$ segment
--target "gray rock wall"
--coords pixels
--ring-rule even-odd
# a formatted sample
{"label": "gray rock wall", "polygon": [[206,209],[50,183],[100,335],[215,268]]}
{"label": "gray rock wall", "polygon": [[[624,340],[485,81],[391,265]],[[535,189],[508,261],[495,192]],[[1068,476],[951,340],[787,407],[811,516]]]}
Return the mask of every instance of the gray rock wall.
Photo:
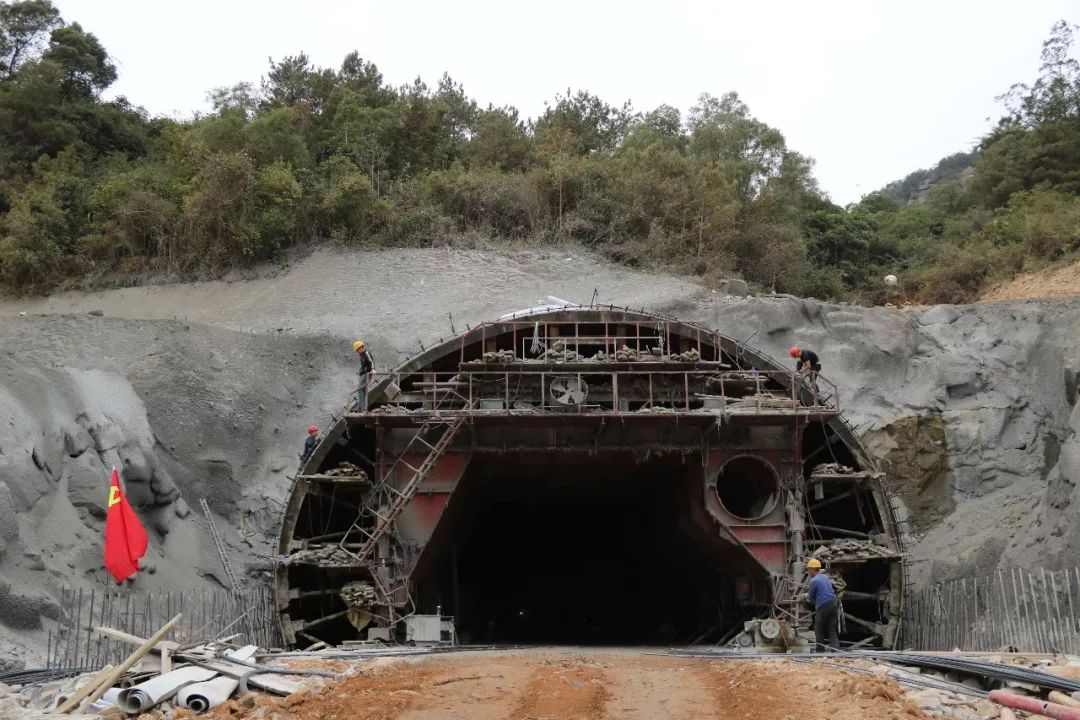
{"label": "gray rock wall", "polygon": [[785,298],[756,298],[740,301],[720,299],[693,311],[699,319],[783,358],[791,345],[810,347],[821,354],[825,376],[838,386],[844,415],[862,434],[869,448],[882,458],[905,505],[917,538],[912,550],[914,581],[923,582],[1011,564],[1052,567],[1076,565],[1080,541],[1074,508],[1080,451],[1076,435],[1080,420],[1075,410],[1080,330],[1080,301],[1030,301],[916,309],[856,308]]}
{"label": "gray rock wall", "polygon": [[[353,384],[352,328],[316,335],[268,329],[258,316],[259,298],[247,298],[253,333],[179,321],[66,315],[10,317],[0,322],[0,588],[20,619],[7,635],[0,606],[0,640],[7,636],[14,657],[25,655],[39,638],[25,608],[45,608],[62,585],[100,586],[102,518],[109,467],[122,467],[130,495],[152,535],[148,560],[158,571],[139,576],[139,587],[186,587],[223,582],[221,568],[197,501],[206,496],[225,535],[235,568],[257,578],[265,570],[271,533],[308,423],[324,424],[342,405]],[[1075,410],[1080,362],[1080,301],[1019,302],[900,310],[838,306],[789,298],[719,296],[691,288],[676,299],[656,292],[652,309],[703,322],[783,358],[792,343],[820,352],[827,377],[838,385],[845,415],[887,467],[915,531],[913,579],[922,582],[1005,565],[1073,566],[1080,546],[1075,509],[1080,471],[1079,416]],[[384,368],[438,339],[452,310],[457,325],[491,319],[516,307],[508,292],[452,308],[432,294],[397,312],[395,293],[384,287],[346,304],[360,314],[354,322]],[[517,306],[531,305],[542,281],[532,280]],[[643,279],[635,274],[619,281],[639,289]],[[619,292],[601,287],[604,299],[619,302]]]}
{"label": "gray rock wall", "polygon": [[234,569],[253,578],[267,578],[271,531],[308,424],[324,422],[341,407],[352,376],[348,344],[335,338],[245,334],[166,321],[135,322],[88,316],[26,318],[0,324],[0,559],[0,654],[36,659],[36,632],[55,603],[47,599],[64,586],[99,588],[111,583],[102,566],[102,541],[111,467],[119,467],[128,498],[151,536],[146,568],[132,583],[146,589],[221,586],[227,581],[201,511],[191,512],[205,496],[224,536]]}

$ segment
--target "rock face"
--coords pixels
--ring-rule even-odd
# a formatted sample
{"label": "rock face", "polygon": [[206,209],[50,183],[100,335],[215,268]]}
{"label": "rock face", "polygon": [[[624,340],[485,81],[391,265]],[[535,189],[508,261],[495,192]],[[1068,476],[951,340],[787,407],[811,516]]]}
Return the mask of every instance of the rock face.
{"label": "rock face", "polygon": [[852,308],[786,298],[761,297],[743,301],[716,300],[698,318],[779,356],[791,345],[813,348],[822,358],[824,375],[838,386],[842,410],[872,451],[881,459],[908,511],[909,521],[917,541],[912,548],[912,580],[923,582],[1013,564],[1073,567],[1080,540],[1072,503],[1080,501],[1075,489],[1080,476],[1080,445],[1075,437],[1080,421],[1075,409],[1080,335],[1080,301],[1030,301],[916,309]]}
{"label": "rock face", "polygon": [[[102,540],[111,467],[119,468],[128,498],[150,534],[150,551],[134,586],[146,588],[221,586],[225,581],[220,558],[208,534],[204,514],[189,509],[206,497],[236,566],[265,574],[269,542],[258,530],[269,531],[275,526],[278,508],[266,500],[282,497],[299,448],[280,429],[300,427],[339,409],[338,393],[323,383],[346,387],[352,375],[334,359],[350,360],[345,342],[330,338],[251,335],[166,321],[140,323],[82,315],[0,323],[0,439],[0,647],[5,627],[25,634],[41,628],[48,595],[67,585],[100,588],[107,580],[102,564]],[[33,653],[33,646],[10,649],[15,656]],[[237,528],[256,529],[245,544]]]}
{"label": "rock face", "polygon": [[[6,598],[54,596],[61,585],[102,583],[101,538],[109,469],[116,464],[152,540],[148,561],[157,571],[139,574],[138,588],[219,585],[222,567],[197,500],[206,497],[237,568],[265,569],[269,542],[308,423],[322,425],[340,410],[355,379],[350,343],[359,334],[369,343],[381,370],[445,335],[451,325],[487,321],[551,295],[585,302],[598,284],[600,301],[642,306],[708,324],[784,359],[791,344],[813,348],[822,357],[825,378],[837,384],[843,413],[881,460],[904,504],[913,533],[911,576],[918,583],[1007,565],[1073,567],[1080,547],[1076,508],[1080,501],[1080,412],[1076,408],[1080,367],[1080,300],[1032,301],[913,309],[861,308],[779,297],[727,297],[680,279],[574,262],[414,251],[329,257],[322,253],[281,277],[243,283],[145,288],[0,305],[0,583]],[[22,599],[6,599],[23,629],[35,627]],[[27,630],[20,629],[13,657],[30,652]],[[23,311],[73,314],[18,316]]]}

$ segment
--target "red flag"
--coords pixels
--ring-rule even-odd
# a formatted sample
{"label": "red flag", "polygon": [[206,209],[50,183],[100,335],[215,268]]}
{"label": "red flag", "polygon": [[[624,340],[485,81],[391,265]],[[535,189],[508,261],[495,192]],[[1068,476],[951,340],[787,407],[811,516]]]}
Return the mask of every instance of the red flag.
{"label": "red flag", "polygon": [[138,569],[138,560],[145,554],[148,544],[147,535],[136,514],[128,502],[120,486],[118,471],[114,466],[108,498],[104,548],[104,563],[106,568],[119,583],[135,574]]}

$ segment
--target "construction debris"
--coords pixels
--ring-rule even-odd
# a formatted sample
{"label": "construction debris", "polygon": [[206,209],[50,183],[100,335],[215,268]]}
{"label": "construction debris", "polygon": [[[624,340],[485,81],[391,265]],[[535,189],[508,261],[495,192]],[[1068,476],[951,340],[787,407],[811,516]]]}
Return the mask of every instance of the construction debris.
{"label": "construction debris", "polygon": [[483,353],[482,358],[482,362],[486,364],[506,364],[516,362],[517,358],[512,350],[499,350],[497,351],[491,351]]}
{"label": "construction debris", "polygon": [[890,558],[896,556],[896,552],[889,548],[869,540],[864,540],[848,538],[833,539],[827,544],[822,544],[811,555],[819,560],[835,562],[843,560],[864,560],[882,558]]}
{"label": "construction debris", "polygon": [[351,462],[343,461],[333,468],[326,470],[321,474],[331,477],[361,477],[366,479],[367,475],[365,471],[357,465]]}
{"label": "construction debris", "polygon": [[373,619],[372,609],[376,603],[377,599],[376,589],[372,583],[367,581],[352,581],[345,584],[338,593],[347,608],[347,618],[357,630],[363,630]]}
{"label": "construction debris", "polygon": [[303,563],[311,563],[323,565],[334,565],[351,566],[356,564],[356,557],[351,553],[336,545],[325,545],[300,550],[279,559],[282,564]]}
{"label": "construction debris", "polygon": [[682,362],[695,363],[700,361],[701,357],[699,351],[695,348],[690,348],[692,349],[680,353],[668,356],[667,360],[674,362]]}
{"label": "construction debris", "polygon": [[833,463],[823,463],[815,467],[811,474],[811,478],[820,475],[843,475],[857,473],[853,468],[835,462]]}
{"label": "construction debris", "polygon": [[579,362],[584,360],[583,356],[576,351],[568,349],[563,341],[556,341],[551,347],[543,352],[538,359],[540,362]]}
{"label": "construction debris", "polygon": [[692,348],[683,352],[672,354],[664,354],[662,349],[655,346],[640,350],[633,349],[624,344],[612,354],[602,349],[590,357],[586,357],[576,350],[568,348],[564,341],[556,340],[551,346],[534,358],[518,358],[512,350],[485,351],[478,359],[464,361],[462,365],[530,364],[578,362],[587,363],[633,362],[650,361],[692,363],[701,362],[701,354],[697,348]]}
{"label": "construction debris", "polygon": [[[207,641],[178,647],[175,642],[164,640],[182,618],[178,615],[148,639],[136,638],[140,646],[118,667],[107,666],[95,673],[64,679],[51,679],[62,673],[39,671],[24,674],[27,679],[19,681],[17,692],[6,685],[0,685],[0,719],[17,718],[60,718],[72,713],[115,720],[125,716],[172,717],[175,710],[182,708],[196,714],[206,712],[222,704],[235,694],[246,695],[255,691],[284,696],[309,688],[321,686],[325,678],[338,677],[335,672],[268,662],[272,654],[254,645],[233,646],[224,641]],[[145,672],[136,663],[153,650],[164,655],[172,654],[172,669]],[[108,634],[128,635],[109,628],[100,628]],[[353,587],[360,596],[365,594],[362,589]]]}

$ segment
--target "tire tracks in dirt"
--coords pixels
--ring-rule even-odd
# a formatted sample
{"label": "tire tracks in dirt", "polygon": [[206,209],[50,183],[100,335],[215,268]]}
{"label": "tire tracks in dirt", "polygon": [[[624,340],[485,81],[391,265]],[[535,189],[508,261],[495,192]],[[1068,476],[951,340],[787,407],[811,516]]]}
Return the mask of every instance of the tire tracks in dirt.
{"label": "tire tracks in dirt", "polygon": [[600,718],[605,716],[605,708],[612,696],[607,672],[607,663],[581,656],[545,660],[536,667],[509,717],[519,720],[568,720],[572,718]]}

